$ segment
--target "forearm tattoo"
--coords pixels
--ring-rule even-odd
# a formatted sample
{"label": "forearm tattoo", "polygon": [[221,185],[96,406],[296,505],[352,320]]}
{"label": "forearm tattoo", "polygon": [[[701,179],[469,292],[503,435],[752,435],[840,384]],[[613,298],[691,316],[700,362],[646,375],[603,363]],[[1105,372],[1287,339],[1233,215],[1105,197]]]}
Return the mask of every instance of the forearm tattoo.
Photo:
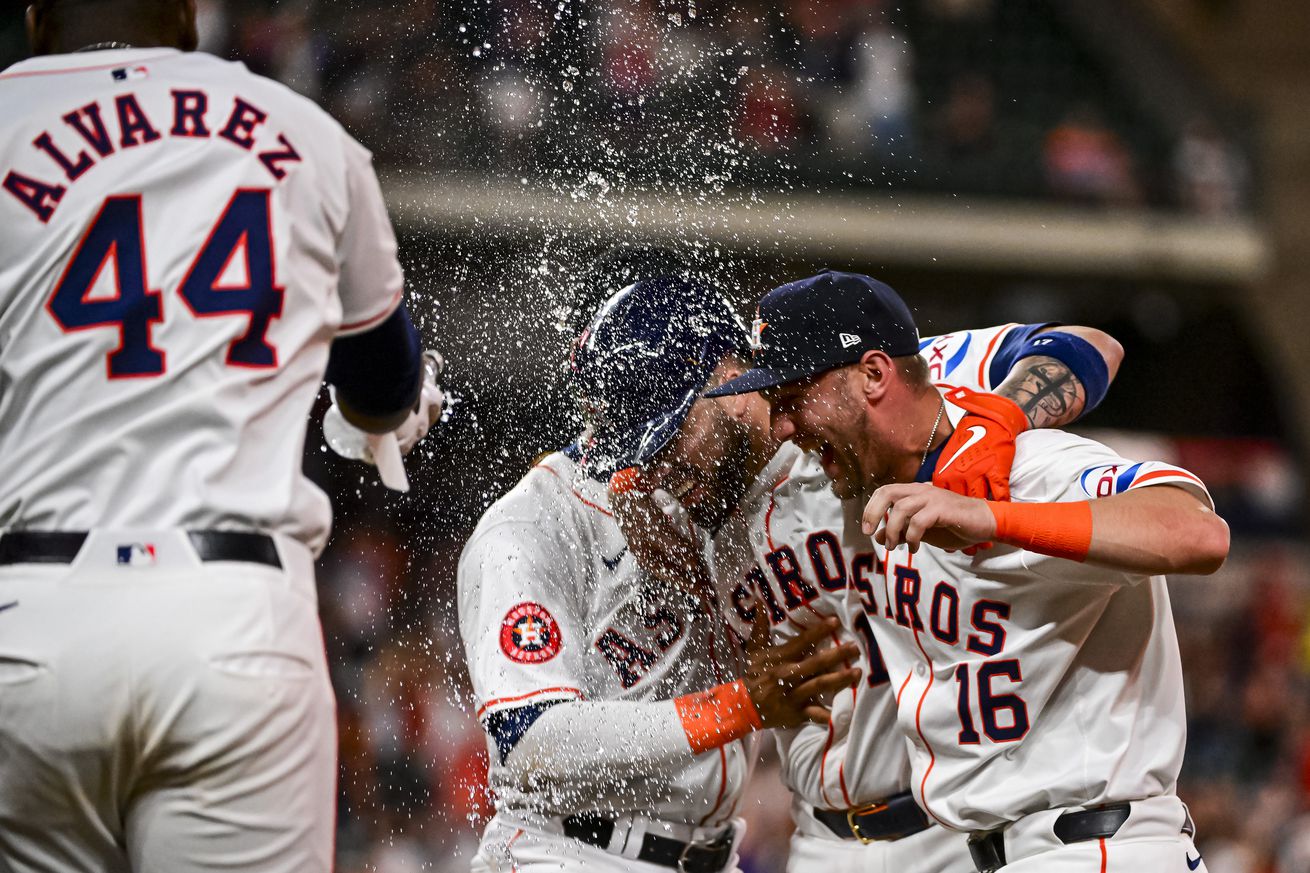
{"label": "forearm tattoo", "polygon": [[1073,423],[1081,414],[1085,405],[1086,393],[1082,384],[1061,361],[1046,356],[1032,356],[1019,360],[1018,366],[996,390],[996,394],[1012,400],[1023,410],[1033,428],[1058,427]]}

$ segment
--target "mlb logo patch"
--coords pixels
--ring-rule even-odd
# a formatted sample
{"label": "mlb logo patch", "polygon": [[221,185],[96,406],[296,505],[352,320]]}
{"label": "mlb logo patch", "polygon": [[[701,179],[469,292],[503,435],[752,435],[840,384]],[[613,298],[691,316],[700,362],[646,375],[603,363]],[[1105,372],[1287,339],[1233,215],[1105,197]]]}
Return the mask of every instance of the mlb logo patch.
{"label": "mlb logo patch", "polygon": [[116,555],[118,565],[137,567],[154,566],[156,562],[156,548],[154,544],[144,543],[132,543],[117,546]]}
{"label": "mlb logo patch", "polygon": [[115,69],[111,71],[112,78],[116,81],[133,81],[147,78],[149,74],[147,66],[135,66],[135,67]]}

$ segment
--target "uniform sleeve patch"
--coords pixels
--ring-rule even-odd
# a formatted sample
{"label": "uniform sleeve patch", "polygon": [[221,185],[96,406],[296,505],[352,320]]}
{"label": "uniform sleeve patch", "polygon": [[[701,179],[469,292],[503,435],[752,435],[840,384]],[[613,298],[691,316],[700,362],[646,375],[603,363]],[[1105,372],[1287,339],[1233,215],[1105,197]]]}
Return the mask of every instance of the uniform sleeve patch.
{"label": "uniform sleeve patch", "polygon": [[1121,493],[1127,489],[1142,466],[1137,464],[1103,465],[1087,469],[1080,475],[1080,484],[1084,493],[1091,498],[1103,498]]}
{"label": "uniform sleeve patch", "polygon": [[1080,484],[1083,492],[1093,498],[1102,498],[1122,493],[1136,487],[1165,480],[1195,485],[1205,491],[1204,485],[1199,478],[1187,471],[1157,462],[1096,466],[1081,473]]}
{"label": "uniform sleeve patch", "polygon": [[503,619],[500,631],[500,645],[505,655],[517,663],[530,664],[542,663],[550,660],[561,650],[562,641],[558,623],[544,606],[531,602],[524,602],[513,607]]}

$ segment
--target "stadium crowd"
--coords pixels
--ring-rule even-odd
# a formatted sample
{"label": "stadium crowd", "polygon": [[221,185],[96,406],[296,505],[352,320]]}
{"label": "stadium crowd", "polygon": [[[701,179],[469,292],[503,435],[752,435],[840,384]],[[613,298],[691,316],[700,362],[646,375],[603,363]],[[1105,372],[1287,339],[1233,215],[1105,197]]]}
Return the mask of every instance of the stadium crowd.
{"label": "stadium crowd", "polygon": [[611,186],[664,184],[681,190],[769,184],[833,189],[860,186],[1000,196],[1045,197],[1085,204],[1170,206],[1206,215],[1230,215],[1249,206],[1248,162],[1209,119],[1199,118],[1175,136],[1096,83],[1104,78],[1043,4],[1027,0],[932,0],[906,5],[877,0],[755,2],[639,0],[624,3],[530,0],[341,3],[200,0],[203,49],[235,57],[322,102],[386,162],[430,170],[496,171],[560,186],[599,173]]}

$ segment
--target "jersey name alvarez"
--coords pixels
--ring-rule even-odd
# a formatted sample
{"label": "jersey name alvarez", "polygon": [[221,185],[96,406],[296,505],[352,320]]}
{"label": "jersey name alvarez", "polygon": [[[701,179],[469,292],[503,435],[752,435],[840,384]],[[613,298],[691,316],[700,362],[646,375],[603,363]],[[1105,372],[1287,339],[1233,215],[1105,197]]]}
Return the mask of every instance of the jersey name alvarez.
{"label": "jersey name alvarez", "polygon": [[608,507],[605,485],[586,478],[566,453],[548,455],[487,512],[467,544],[460,562],[460,621],[479,718],[489,729],[490,781],[499,810],[556,815],[595,810],[710,826],[730,820],[747,772],[747,744],[741,741],[695,756],[684,768],[646,774],[621,789],[561,790],[545,775],[532,786],[517,785],[502,765],[513,747],[505,743],[505,724],[516,725],[536,708],[564,701],[667,700],[725,682],[740,674],[741,644],[718,620],[705,615],[699,599],[670,592],[640,572]]}
{"label": "jersey name alvarez", "polygon": [[[252,100],[236,95],[211,107],[209,94],[203,89],[179,88],[170,90],[171,108],[162,118],[156,109],[147,110],[135,90],[87,102],[72,102],[56,113],[63,123],[41,131],[32,141],[34,154],[21,157],[14,166],[5,168],[3,188],[43,223],[50,221],[70,187],[123,152],[153,145],[165,140],[217,140],[255,155],[273,183],[286,178],[288,166],[303,159],[287,134]],[[148,75],[148,66],[137,65],[111,71],[110,76]]]}

